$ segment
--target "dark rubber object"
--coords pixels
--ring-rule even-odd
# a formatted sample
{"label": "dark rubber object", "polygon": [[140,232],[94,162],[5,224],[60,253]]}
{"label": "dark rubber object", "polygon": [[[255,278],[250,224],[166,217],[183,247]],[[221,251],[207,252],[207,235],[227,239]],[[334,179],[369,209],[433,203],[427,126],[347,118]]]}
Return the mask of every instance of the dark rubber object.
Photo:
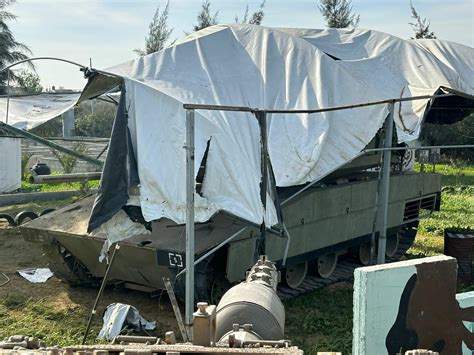
{"label": "dark rubber object", "polygon": [[45,215],[56,210],[55,208],[48,208],[44,210],[38,215],[41,216]]}
{"label": "dark rubber object", "polygon": [[37,162],[31,169],[31,171],[35,173],[37,175],[50,175],[51,173],[50,167],[45,163],[41,163]]}
{"label": "dark rubber object", "polygon": [[22,224],[26,219],[30,219],[32,220],[37,218],[38,216],[35,212],[26,210],[21,212],[15,217],[14,221],[16,226],[18,226]]}
{"label": "dark rubber object", "polygon": [[457,231],[455,230],[445,229],[444,234],[444,255],[451,256],[457,259],[458,269],[458,280],[464,284],[469,284],[472,279],[472,263],[474,252],[474,230]]}
{"label": "dark rubber object", "polygon": [[15,226],[15,222],[13,217],[11,215],[4,213],[0,213],[0,219],[6,219],[10,226]]}

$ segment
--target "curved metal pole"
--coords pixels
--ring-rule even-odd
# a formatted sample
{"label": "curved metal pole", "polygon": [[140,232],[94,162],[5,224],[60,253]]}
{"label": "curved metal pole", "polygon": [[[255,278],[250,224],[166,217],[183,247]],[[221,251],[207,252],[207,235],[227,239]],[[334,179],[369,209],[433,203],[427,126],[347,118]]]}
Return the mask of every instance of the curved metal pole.
{"label": "curved metal pole", "polygon": [[46,57],[34,57],[25,59],[11,64],[1,69],[0,68],[0,72],[2,72],[11,68],[17,65],[32,61],[39,60],[52,60],[59,61],[67,63],[78,66],[79,67],[84,69],[88,67],[70,60],[54,57],[48,57],[44,56]]}

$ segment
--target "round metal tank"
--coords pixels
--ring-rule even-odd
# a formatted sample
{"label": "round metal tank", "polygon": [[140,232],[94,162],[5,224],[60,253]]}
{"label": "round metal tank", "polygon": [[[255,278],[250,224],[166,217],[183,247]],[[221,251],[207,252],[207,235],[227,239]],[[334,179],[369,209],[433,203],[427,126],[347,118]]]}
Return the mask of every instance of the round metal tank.
{"label": "round metal tank", "polygon": [[216,339],[220,339],[228,333],[232,332],[233,328],[233,324],[253,324],[252,331],[262,339],[267,340],[276,340],[283,339],[284,335],[285,309],[281,301],[275,292],[272,288],[256,282],[244,282],[233,287],[223,296],[217,307],[216,316]]}

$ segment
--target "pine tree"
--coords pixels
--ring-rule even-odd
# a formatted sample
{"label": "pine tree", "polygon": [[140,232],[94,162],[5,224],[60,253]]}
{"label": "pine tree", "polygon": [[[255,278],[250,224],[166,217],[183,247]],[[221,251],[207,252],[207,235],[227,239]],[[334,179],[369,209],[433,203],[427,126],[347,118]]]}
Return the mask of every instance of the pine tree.
{"label": "pine tree", "polygon": [[235,17],[235,22],[238,23],[245,23],[257,25],[261,25],[262,22],[264,17],[264,12],[265,0],[263,0],[259,7],[257,11],[254,12],[250,18],[249,17],[249,8],[247,4],[242,21],[239,20],[238,16]]}
{"label": "pine tree", "polygon": [[[31,50],[25,45],[15,40],[15,39],[7,23],[9,21],[16,20],[17,16],[5,10],[8,6],[15,2],[15,0],[0,0],[0,70],[8,65],[18,61],[27,59],[29,53],[31,56]],[[5,94],[8,80],[8,74],[10,77],[10,85],[17,80],[17,75],[12,71],[2,71],[0,74],[0,94]]]}
{"label": "pine tree", "polygon": [[360,15],[352,14],[352,0],[320,0],[319,8],[323,17],[326,19],[328,28],[336,28],[357,27],[360,19]]}
{"label": "pine tree", "polygon": [[168,28],[167,21],[168,23],[169,7],[169,0],[168,1],[165,7],[161,13],[159,4],[156,10],[152,21],[149,26],[149,32],[145,39],[145,50],[138,49],[133,50],[141,56],[153,53],[161,50],[165,48],[173,31],[173,28]]}
{"label": "pine tree", "polygon": [[218,23],[218,11],[215,12],[214,15],[211,15],[211,8],[210,10],[211,5],[210,0],[205,0],[202,4],[200,12],[199,12],[197,17],[198,23],[195,25],[193,25],[193,31],[198,31],[205,28],[210,26],[215,25]]}
{"label": "pine tree", "polygon": [[434,32],[430,31],[430,23],[428,19],[424,18],[422,19],[415,9],[412,2],[410,2],[410,6],[411,10],[412,18],[416,20],[416,22],[414,23],[409,23],[412,27],[415,33],[415,37],[413,38],[412,36],[412,39],[436,39]]}

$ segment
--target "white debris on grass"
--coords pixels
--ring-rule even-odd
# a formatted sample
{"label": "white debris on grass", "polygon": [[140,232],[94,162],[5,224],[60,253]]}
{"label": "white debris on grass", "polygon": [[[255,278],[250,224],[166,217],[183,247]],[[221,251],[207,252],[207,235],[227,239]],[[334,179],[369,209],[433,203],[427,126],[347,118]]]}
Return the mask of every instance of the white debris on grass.
{"label": "white debris on grass", "polygon": [[119,335],[123,328],[127,326],[137,331],[144,330],[150,331],[156,329],[156,321],[149,322],[141,316],[136,308],[130,305],[119,303],[114,303],[107,306],[106,310],[103,317],[103,326],[98,335],[97,339],[105,338],[110,340]]}
{"label": "white debris on grass", "polygon": [[28,269],[18,270],[16,271],[24,278],[29,281],[33,283],[42,283],[46,282],[49,278],[53,276],[53,274],[49,268],[32,268]]}

